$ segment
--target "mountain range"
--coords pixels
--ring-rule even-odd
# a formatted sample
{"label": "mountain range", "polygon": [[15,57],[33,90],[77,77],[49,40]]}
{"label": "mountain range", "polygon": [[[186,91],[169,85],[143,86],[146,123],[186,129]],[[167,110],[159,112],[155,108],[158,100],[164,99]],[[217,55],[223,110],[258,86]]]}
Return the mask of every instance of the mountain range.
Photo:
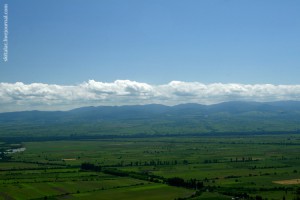
{"label": "mountain range", "polygon": [[31,111],[0,113],[0,136],[10,136],[14,135],[19,136],[72,135],[106,135],[159,134],[192,134],[215,133],[254,133],[261,132],[265,133],[276,132],[299,132],[300,128],[300,101],[255,102],[232,101],[212,105],[190,104],[183,104],[172,106],[161,105],[157,104],[124,106],[113,106],[83,107],[67,111]]}

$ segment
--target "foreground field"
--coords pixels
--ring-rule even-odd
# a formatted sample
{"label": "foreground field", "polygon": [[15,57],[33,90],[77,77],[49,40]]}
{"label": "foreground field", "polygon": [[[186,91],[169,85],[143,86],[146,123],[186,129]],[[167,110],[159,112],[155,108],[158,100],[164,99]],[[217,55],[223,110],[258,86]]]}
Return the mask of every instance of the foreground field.
{"label": "foreground field", "polygon": [[[25,142],[20,145],[26,148],[25,151],[12,154],[10,159],[3,159],[0,163],[0,199],[104,199],[230,199],[234,198],[255,199],[296,199],[300,197],[299,183],[300,173],[300,135],[277,134],[277,135],[236,136],[174,137],[140,138],[64,141]],[[101,166],[96,170],[90,170],[82,169],[82,163],[88,163],[94,166]],[[1,144],[7,148],[9,144]]]}

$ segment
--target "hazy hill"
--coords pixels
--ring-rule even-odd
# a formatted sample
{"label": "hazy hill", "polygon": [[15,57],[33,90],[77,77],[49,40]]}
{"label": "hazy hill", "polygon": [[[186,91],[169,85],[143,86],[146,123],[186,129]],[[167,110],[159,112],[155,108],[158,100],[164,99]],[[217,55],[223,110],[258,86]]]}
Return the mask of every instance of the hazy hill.
{"label": "hazy hill", "polygon": [[113,106],[83,107],[68,111],[28,111],[20,112],[0,113],[0,136],[15,135],[29,136],[60,135],[87,135],[108,134],[110,135],[119,134],[191,134],[237,132],[269,132],[300,131],[300,102],[296,101],[285,101],[261,103],[257,102],[245,102],[237,101],[235,102],[226,102],[212,105],[190,104],[182,104],[174,106],[168,106],[155,104],[145,105],[123,106]]}

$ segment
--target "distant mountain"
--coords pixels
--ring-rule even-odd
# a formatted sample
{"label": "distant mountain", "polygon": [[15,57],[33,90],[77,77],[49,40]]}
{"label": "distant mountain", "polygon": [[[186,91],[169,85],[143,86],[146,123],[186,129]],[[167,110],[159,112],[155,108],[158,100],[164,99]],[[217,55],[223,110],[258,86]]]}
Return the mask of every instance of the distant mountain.
{"label": "distant mountain", "polygon": [[75,109],[68,111],[30,111],[18,112],[0,113],[0,136],[14,135],[31,136],[37,135],[41,136],[46,135],[64,135],[77,134],[81,135],[106,134],[177,134],[191,134],[237,132],[266,132],[289,131],[296,132],[300,130],[300,101],[256,102],[231,101],[212,105],[190,104],[182,104],[174,106],[168,106],[156,104],[125,106],[112,106],[84,107]]}

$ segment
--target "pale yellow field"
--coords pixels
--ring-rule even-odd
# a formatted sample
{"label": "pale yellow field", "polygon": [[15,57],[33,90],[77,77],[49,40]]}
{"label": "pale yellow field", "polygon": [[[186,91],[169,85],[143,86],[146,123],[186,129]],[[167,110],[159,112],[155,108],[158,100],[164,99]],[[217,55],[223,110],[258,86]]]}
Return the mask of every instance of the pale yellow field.
{"label": "pale yellow field", "polygon": [[273,182],[278,184],[289,185],[296,184],[300,184],[300,179],[289,179],[291,180],[287,180],[273,181]]}

